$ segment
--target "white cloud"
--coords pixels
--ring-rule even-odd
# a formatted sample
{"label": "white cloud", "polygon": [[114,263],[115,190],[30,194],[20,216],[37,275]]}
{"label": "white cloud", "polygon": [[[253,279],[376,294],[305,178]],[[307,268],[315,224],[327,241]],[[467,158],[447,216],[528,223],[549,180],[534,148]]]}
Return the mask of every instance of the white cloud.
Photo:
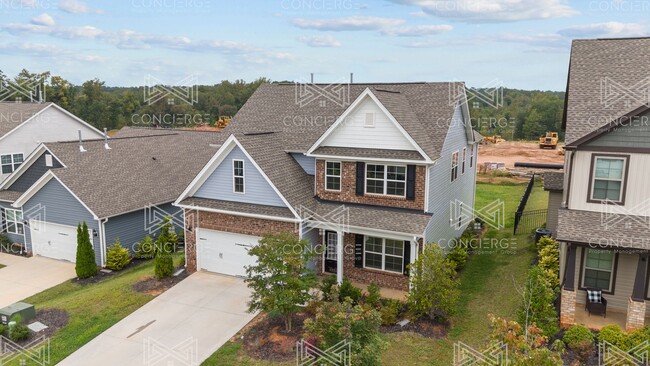
{"label": "white cloud", "polygon": [[563,36],[573,38],[615,37],[622,37],[641,36],[648,35],[648,31],[645,25],[634,23],[607,22],[605,23],[597,23],[574,26],[560,30],[558,33]]}
{"label": "white cloud", "polygon": [[51,26],[55,25],[55,21],[54,20],[49,14],[45,13],[42,14],[37,16],[33,18],[32,18],[30,22],[35,25],[47,26]]}
{"label": "white cloud", "polygon": [[93,13],[100,14],[104,12],[102,10],[94,9],[90,7],[84,3],[80,1],[74,0],[59,0],[58,4],[58,8],[65,12],[73,14]]}
{"label": "white cloud", "polygon": [[87,55],[79,53],[79,52],[49,44],[21,42],[22,43],[12,43],[0,44],[0,54],[12,54],[10,55],[22,54],[30,56],[35,56],[54,59],[58,61],[69,60],[87,62],[102,62],[104,58],[94,55]]}
{"label": "white cloud", "polygon": [[572,16],[579,14],[576,10],[565,4],[565,0],[390,0],[396,3],[420,7],[424,13],[440,17],[447,18],[462,22],[476,23],[495,22],[509,22],[533,19],[546,19]]}
{"label": "white cloud", "polygon": [[383,34],[393,36],[423,36],[434,35],[450,31],[454,28],[449,25],[419,25],[417,26],[389,28],[381,31]]}
{"label": "white cloud", "polygon": [[311,47],[340,47],[341,43],[337,39],[329,35],[324,36],[303,36],[298,38],[299,41],[304,43]]}
{"label": "white cloud", "polygon": [[404,23],[404,20],[400,19],[369,16],[351,16],[351,17],[328,19],[309,19],[299,18],[291,20],[293,24],[300,28],[307,29],[311,29],[325,31],[356,31],[379,30],[399,25]]}

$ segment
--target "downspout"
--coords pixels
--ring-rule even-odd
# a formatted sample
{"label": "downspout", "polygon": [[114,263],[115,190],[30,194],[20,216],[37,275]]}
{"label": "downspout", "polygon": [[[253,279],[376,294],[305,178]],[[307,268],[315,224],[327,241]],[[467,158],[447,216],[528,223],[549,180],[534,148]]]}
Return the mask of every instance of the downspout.
{"label": "downspout", "polygon": [[109,219],[110,218],[106,218],[104,219],[100,219],[99,222],[99,228],[100,250],[100,256],[101,266],[105,268],[106,262],[106,247],[105,228],[105,224]]}

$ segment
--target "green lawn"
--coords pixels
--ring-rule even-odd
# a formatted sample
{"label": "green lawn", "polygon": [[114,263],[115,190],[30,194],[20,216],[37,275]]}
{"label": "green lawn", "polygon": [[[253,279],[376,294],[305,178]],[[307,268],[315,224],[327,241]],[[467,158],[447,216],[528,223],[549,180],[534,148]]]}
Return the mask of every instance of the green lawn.
{"label": "green lawn", "polygon": [[[497,199],[504,200],[506,224],[503,230],[490,229],[485,238],[507,239],[509,244],[515,248],[512,253],[497,252],[471,256],[466,267],[461,274],[461,299],[457,313],[452,320],[452,327],[447,338],[436,340],[432,340],[413,333],[395,333],[384,335],[389,345],[382,357],[382,364],[387,365],[450,365],[453,361],[453,345],[457,340],[478,348],[483,345],[490,331],[487,317],[490,313],[511,319],[515,318],[519,300],[516,287],[523,282],[533,258],[533,251],[529,249],[533,241],[530,234],[513,235],[514,214],[526,185],[506,182],[498,184],[478,183],[476,190],[476,207],[480,208]],[[249,358],[241,348],[241,343],[230,341],[203,363],[203,365],[238,365],[253,366],[286,365],[281,363],[263,362]],[[541,182],[537,182],[528,202],[527,210],[546,208],[548,195],[543,189]]]}

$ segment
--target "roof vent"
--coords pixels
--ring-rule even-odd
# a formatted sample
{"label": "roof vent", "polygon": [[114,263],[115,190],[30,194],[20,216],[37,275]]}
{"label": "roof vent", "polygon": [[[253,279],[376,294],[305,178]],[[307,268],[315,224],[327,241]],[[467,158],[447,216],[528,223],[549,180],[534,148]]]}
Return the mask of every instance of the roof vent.
{"label": "roof vent", "polygon": [[104,128],[104,148],[108,150],[111,149],[108,143],[108,141],[107,128]]}
{"label": "roof vent", "polygon": [[82,142],[82,134],[81,129],[78,130],[79,142],[79,148],[80,152],[83,152],[88,151],[83,147]]}

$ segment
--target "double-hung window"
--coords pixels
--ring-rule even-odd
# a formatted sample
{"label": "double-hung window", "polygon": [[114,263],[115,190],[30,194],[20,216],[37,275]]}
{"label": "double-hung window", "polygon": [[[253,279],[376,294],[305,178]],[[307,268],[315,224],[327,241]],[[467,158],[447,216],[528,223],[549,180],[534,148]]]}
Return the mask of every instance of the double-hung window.
{"label": "double-hung window", "polygon": [[245,193],[244,170],[244,160],[233,160],[233,192],[238,193]]}
{"label": "double-hung window", "polygon": [[17,153],[15,154],[4,154],[0,155],[0,165],[2,174],[7,174],[11,173],[20,166],[23,162],[23,153]]}
{"label": "double-hung window", "polygon": [[465,173],[466,161],[467,153],[467,149],[465,148],[463,148],[462,152],[461,169],[461,174],[463,174]]}
{"label": "double-hung window", "polygon": [[623,194],[625,175],[627,157],[595,156],[592,167],[593,171],[590,196],[591,200],[602,201],[608,200],[615,202],[623,202]]}
{"label": "double-hung window", "polygon": [[587,247],[584,259],[583,281],[582,286],[585,288],[590,288],[599,289],[605,291],[611,291],[615,260],[615,256],[614,252],[600,249],[588,248]]}
{"label": "double-hung window", "polygon": [[459,152],[455,152],[452,154],[451,165],[451,182],[455,181],[458,177],[458,170],[459,156]]}
{"label": "double-hung window", "polygon": [[378,194],[404,197],[406,193],[406,167],[402,166],[367,164],[366,167],[366,193]]}
{"label": "double-hung window", "polygon": [[6,230],[8,233],[19,234],[21,235],[24,234],[24,230],[23,215],[21,210],[5,209],[5,218]]}
{"label": "double-hung window", "polygon": [[469,155],[470,153],[469,160],[469,167],[471,168],[473,167],[474,157],[474,145],[470,145]]}
{"label": "double-hung window", "polygon": [[341,162],[330,162],[326,162],[325,182],[326,186],[326,190],[337,191],[341,191]]}
{"label": "double-hung window", "polygon": [[369,268],[392,272],[403,273],[404,267],[404,241],[395,240],[369,236],[365,236],[364,243],[364,267]]}

